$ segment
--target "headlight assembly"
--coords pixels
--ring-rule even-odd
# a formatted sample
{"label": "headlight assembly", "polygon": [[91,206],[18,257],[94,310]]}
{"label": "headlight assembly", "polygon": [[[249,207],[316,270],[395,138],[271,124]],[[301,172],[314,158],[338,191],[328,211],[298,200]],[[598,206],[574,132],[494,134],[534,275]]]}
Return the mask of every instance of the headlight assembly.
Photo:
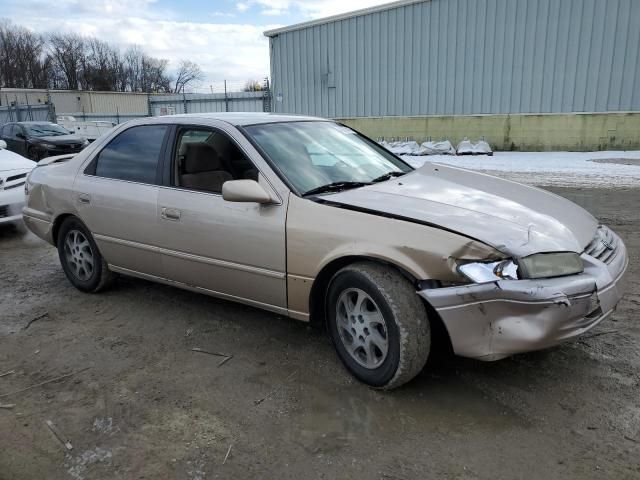
{"label": "headlight assembly", "polygon": [[522,268],[523,277],[533,279],[554,277],[575,274],[583,272],[584,268],[583,261],[577,253],[569,252],[560,252],[558,253],[544,253],[532,255],[519,259],[518,263]]}
{"label": "headlight assembly", "polygon": [[51,149],[55,149],[56,147],[56,145],[48,143],[41,143],[40,145],[41,147],[49,150]]}
{"label": "headlight assembly", "polygon": [[518,265],[510,259],[485,263],[481,262],[473,262],[463,263],[458,265],[458,271],[466,277],[474,282],[479,283],[491,282],[501,280],[509,279],[513,280],[518,279]]}
{"label": "headlight assembly", "polygon": [[458,264],[457,270],[467,278],[476,283],[483,283],[506,280],[549,278],[580,273],[584,270],[583,262],[578,254],[571,252],[560,252],[558,253],[546,253],[536,254],[515,260],[510,259],[490,262],[462,261]]}

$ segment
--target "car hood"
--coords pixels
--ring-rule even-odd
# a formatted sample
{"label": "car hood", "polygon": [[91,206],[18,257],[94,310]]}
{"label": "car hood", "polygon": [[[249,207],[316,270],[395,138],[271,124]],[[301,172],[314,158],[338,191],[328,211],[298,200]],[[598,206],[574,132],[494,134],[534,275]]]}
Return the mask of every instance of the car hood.
{"label": "car hood", "polygon": [[25,158],[13,152],[5,150],[0,150],[0,172],[10,171],[15,170],[30,170],[34,168],[36,164],[32,161]]}
{"label": "car hood", "polygon": [[487,175],[441,164],[426,163],[423,167],[399,178],[360,188],[323,196],[323,200],[374,213],[392,216],[436,226],[479,240],[507,254],[522,257],[535,253],[565,251],[581,253],[594,236],[598,223],[594,217],[577,205],[550,192]]}
{"label": "car hood", "polygon": [[60,135],[37,137],[32,137],[31,141],[35,143],[49,143],[57,145],[76,144],[78,143],[81,144],[85,141],[85,138],[77,135],[69,134],[71,135]]}

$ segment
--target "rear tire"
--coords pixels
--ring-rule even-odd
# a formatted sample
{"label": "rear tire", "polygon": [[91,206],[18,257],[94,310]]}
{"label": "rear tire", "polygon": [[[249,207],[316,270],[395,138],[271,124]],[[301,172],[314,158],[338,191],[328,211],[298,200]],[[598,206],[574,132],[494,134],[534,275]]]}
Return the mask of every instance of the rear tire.
{"label": "rear tire", "polygon": [[423,368],[428,358],[431,344],[430,326],[426,310],[410,281],[392,268],[370,262],[360,262],[349,265],[337,272],[330,283],[327,298],[328,329],[339,357],[347,369],[362,382],[375,388],[393,389],[413,379]]}
{"label": "rear tire", "polygon": [[91,234],[81,221],[75,217],[70,217],[64,220],[58,231],[57,244],[60,262],[65,273],[70,282],[78,289],[84,292],[93,293],[99,292],[109,286],[115,278],[115,274],[110,271],[106,262],[101,255]]}

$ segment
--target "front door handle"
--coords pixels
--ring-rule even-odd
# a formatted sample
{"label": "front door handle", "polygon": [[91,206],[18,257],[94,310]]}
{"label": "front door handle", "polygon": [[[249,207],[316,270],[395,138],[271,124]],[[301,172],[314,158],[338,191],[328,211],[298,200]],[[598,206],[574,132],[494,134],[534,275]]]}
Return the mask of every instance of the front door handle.
{"label": "front door handle", "polygon": [[79,203],[84,204],[90,204],[91,198],[89,194],[83,193],[79,193],[77,198]]}
{"label": "front door handle", "polygon": [[181,216],[181,211],[173,208],[162,207],[161,212],[161,216],[163,219],[175,221],[179,221]]}

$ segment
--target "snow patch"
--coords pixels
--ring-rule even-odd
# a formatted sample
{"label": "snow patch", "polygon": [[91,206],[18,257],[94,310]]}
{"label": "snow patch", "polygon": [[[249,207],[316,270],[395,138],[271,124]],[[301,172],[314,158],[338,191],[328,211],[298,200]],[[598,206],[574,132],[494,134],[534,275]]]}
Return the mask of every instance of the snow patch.
{"label": "snow patch", "polygon": [[[495,152],[493,156],[460,156],[438,155],[426,157],[402,156],[404,160],[415,168],[419,168],[427,162],[435,162],[488,173],[505,178],[532,185],[563,186],[628,187],[640,187],[640,151],[605,151],[603,152]],[[626,159],[630,162],[620,161]]]}
{"label": "snow patch", "polygon": [[112,457],[112,452],[108,450],[99,447],[95,447],[94,449],[85,451],[75,457],[67,456],[67,461],[68,473],[76,480],[84,480],[87,472],[92,465],[98,462],[110,461]]}

